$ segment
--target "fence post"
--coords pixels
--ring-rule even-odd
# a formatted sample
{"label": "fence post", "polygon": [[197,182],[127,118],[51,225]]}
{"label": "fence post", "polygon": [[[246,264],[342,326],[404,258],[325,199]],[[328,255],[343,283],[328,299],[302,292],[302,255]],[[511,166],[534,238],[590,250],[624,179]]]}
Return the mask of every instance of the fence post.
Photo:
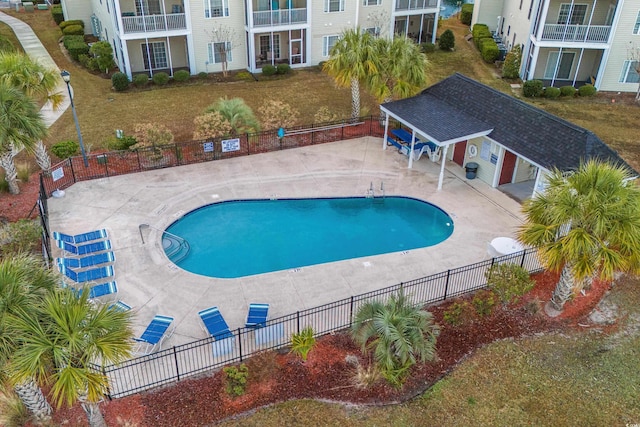
{"label": "fence post", "polygon": [[352,326],[353,314],[354,302],[354,298],[352,295],[350,298],[350,309],[349,324],[350,328]]}
{"label": "fence post", "polygon": [[180,148],[178,143],[174,144],[175,150],[176,160],[176,164],[179,165],[181,164],[180,157]]}
{"label": "fence post", "polygon": [[443,300],[446,300],[447,298],[448,289],[450,274],[450,269],[448,269],[447,272],[445,285],[445,289],[444,293]]}
{"label": "fence post", "polygon": [[[107,381],[106,395],[110,402],[111,401],[113,400],[111,395],[110,390],[109,382]],[[106,371],[104,365],[101,366],[102,373],[104,378],[107,378],[106,373]]]}
{"label": "fence post", "polygon": [[70,157],[69,160],[69,162],[72,174],[73,182],[75,183],[77,182],[73,165],[73,160],[72,162],[73,157]]}
{"label": "fence post", "polygon": [[373,126],[373,115],[370,115],[369,118],[369,135],[367,136],[372,136],[373,130],[372,132]]}
{"label": "fence post", "polygon": [[296,327],[298,335],[300,332],[300,313],[298,310],[296,313],[296,317],[297,325]]}
{"label": "fence post", "polygon": [[138,171],[141,171],[142,169],[140,157],[139,152],[139,150],[136,150],[136,154],[138,163]]}
{"label": "fence post", "polygon": [[[251,145],[249,139],[249,135],[250,134],[246,133],[247,150],[247,155],[249,155],[251,154],[251,150],[250,149]],[[260,143],[259,139],[258,140]]]}
{"label": "fence post", "polygon": [[177,347],[173,346],[173,351],[175,364],[177,377],[177,381],[180,381],[180,377],[178,360],[177,357],[176,348]]}
{"label": "fence post", "polygon": [[527,250],[525,250],[527,249],[523,250],[521,262],[520,267],[522,268],[524,266],[525,258],[527,254]]}
{"label": "fence post", "polygon": [[[106,161],[104,162],[105,168],[105,173],[107,177],[109,177],[108,164],[108,154],[103,154],[103,159]],[[96,160],[97,162],[97,158],[96,156]]]}
{"label": "fence post", "polygon": [[341,129],[341,140],[344,140],[344,135],[345,123],[343,123]]}

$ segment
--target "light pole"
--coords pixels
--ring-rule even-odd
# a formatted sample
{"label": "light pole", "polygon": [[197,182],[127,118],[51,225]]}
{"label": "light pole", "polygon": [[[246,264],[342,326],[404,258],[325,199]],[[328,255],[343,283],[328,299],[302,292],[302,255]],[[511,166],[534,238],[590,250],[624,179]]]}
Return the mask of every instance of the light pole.
{"label": "light pole", "polygon": [[88,160],[86,154],[82,136],[80,129],[75,107],[72,93],[70,85],[70,73],[64,69],[60,74],[67,86],[68,91],[74,120],[77,133],[79,139],[79,143],[84,164],[85,167],[88,167]]}

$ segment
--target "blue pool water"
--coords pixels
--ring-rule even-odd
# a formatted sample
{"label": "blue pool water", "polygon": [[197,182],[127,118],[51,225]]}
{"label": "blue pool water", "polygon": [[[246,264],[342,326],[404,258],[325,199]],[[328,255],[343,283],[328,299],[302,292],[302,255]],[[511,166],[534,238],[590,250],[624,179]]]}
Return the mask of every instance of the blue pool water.
{"label": "blue pool water", "polygon": [[293,199],[228,201],[205,206],[189,213],[169,226],[166,231],[187,241],[190,248],[187,255],[164,249],[173,261],[183,269],[194,273],[217,278],[233,278],[354,258],[407,250],[435,245],[447,239],[453,232],[453,220],[437,206],[415,199],[404,197],[372,198]]}
{"label": "blue pool water", "polygon": [[[457,5],[457,0],[443,0],[441,3],[441,10],[440,15],[443,19],[448,18],[452,16],[460,11],[460,9]],[[461,1],[461,4],[468,3],[474,3],[474,0],[469,0],[465,1]]]}

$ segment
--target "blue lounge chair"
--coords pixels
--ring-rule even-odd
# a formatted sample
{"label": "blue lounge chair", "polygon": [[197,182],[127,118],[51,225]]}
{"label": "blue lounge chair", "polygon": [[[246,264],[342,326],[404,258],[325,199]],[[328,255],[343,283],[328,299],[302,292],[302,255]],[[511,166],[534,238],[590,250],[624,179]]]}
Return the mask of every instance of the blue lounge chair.
{"label": "blue lounge chair", "polygon": [[62,241],[57,241],[57,246],[61,249],[68,253],[78,256],[90,254],[95,252],[99,252],[106,251],[111,249],[111,244],[109,240],[106,240],[97,242],[84,245],[78,246]]}
{"label": "blue lounge chair", "polygon": [[100,267],[84,271],[77,272],[73,270],[68,268],[63,265],[61,268],[61,272],[67,277],[77,283],[82,283],[92,281],[114,276],[114,271],[113,266],[109,265],[109,266]]}
{"label": "blue lounge chair", "polygon": [[120,300],[119,300],[114,303],[109,305],[109,309],[110,309],[122,312],[126,312],[132,310],[132,307],[124,302]]}
{"label": "blue lounge chair", "polygon": [[68,268],[84,268],[109,263],[115,261],[115,255],[111,252],[102,252],[104,253],[95,254],[80,258],[57,258],[56,262],[59,267],[64,266]]}
{"label": "blue lounge chair", "polygon": [[138,353],[149,354],[156,350],[160,350],[162,342],[163,341],[171,336],[174,330],[169,330],[174,318],[172,317],[160,315],[156,315],[139,338],[135,338],[133,339],[139,343],[139,345],[136,351]]}
{"label": "blue lounge chair", "polygon": [[261,327],[265,326],[268,315],[269,308],[269,304],[250,303],[249,308],[247,319],[245,326],[248,328],[250,327],[254,328]]}
{"label": "blue lounge chair", "polygon": [[82,243],[90,241],[103,239],[107,237],[107,231],[104,229],[97,230],[88,232],[75,235],[70,235],[59,232],[53,232],[53,239],[76,245]]}
{"label": "blue lounge chair", "polygon": [[222,316],[218,308],[216,307],[213,307],[203,310],[198,313],[207,332],[217,340],[219,340],[233,336],[229,329],[228,325]]}
{"label": "blue lounge chair", "polygon": [[90,292],[89,299],[104,297],[104,296],[113,295],[118,292],[117,285],[116,281],[108,282],[96,285],[90,287]]}

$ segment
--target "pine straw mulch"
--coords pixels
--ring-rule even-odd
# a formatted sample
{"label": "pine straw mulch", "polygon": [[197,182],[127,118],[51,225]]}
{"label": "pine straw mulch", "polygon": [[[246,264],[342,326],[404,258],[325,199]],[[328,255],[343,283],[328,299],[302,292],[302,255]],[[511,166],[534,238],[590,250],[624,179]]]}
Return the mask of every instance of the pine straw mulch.
{"label": "pine straw mulch", "polygon": [[[165,426],[187,425],[204,426],[268,405],[292,399],[311,398],[366,405],[386,405],[405,401],[423,392],[453,369],[478,348],[495,341],[585,326],[588,316],[609,288],[609,283],[597,283],[589,290],[567,303],[562,314],[553,320],[544,314],[543,305],[550,297],[558,278],[557,274],[544,272],[534,276],[537,286],[516,305],[505,307],[498,306],[491,315],[481,318],[471,315],[463,325],[453,327],[443,321],[443,313],[457,300],[447,301],[429,308],[441,329],[437,344],[437,361],[415,365],[401,390],[394,388],[381,381],[368,388],[359,388],[354,385],[355,367],[345,361],[347,355],[355,355],[363,366],[369,364],[346,332],[320,338],[306,361],[286,352],[266,352],[245,361],[250,370],[247,391],[243,396],[232,398],[226,393],[223,374],[219,371],[203,377],[185,380],[174,385],[100,404],[108,425]],[[54,417],[56,423],[78,426],[87,426],[83,411],[77,406],[57,411]],[[472,296],[457,299],[470,301]]]}

